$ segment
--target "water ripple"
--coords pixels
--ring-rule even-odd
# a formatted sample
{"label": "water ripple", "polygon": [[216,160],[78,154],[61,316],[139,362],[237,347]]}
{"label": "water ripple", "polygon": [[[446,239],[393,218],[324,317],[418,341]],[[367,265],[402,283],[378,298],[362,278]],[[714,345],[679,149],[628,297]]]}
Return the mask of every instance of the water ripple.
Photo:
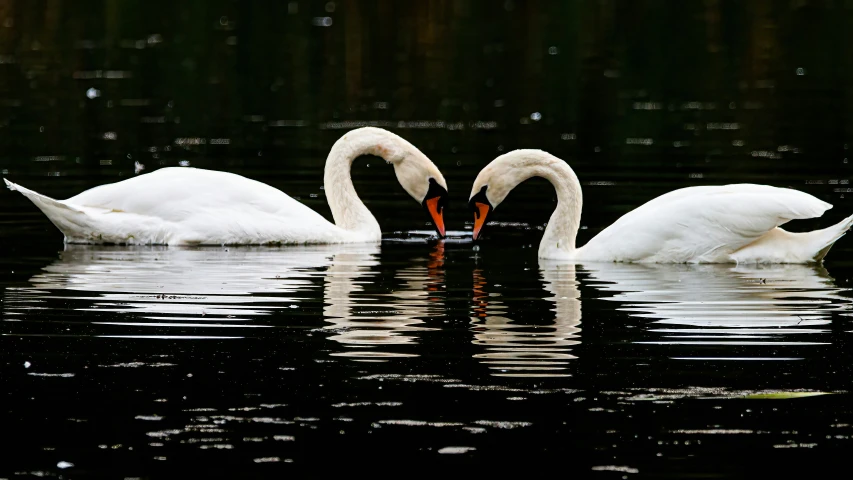
{"label": "water ripple", "polygon": [[554,320],[546,325],[533,325],[507,317],[507,309],[498,292],[491,292],[482,270],[476,268],[473,273],[473,306],[471,324],[474,345],[482,346],[486,351],[473,356],[489,367],[493,376],[532,377],[552,377],[567,376],[567,362],[577,357],[570,352],[572,346],[579,344],[581,309],[580,295],[573,265],[558,265],[554,264],[541,269],[545,289],[554,296],[544,298],[553,303]]}
{"label": "water ripple", "polygon": [[679,360],[800,360],[802,354],[786,355],[782,352],[794,353],[793,348],[827,345],[830,341],[832,314],[849,310],[850,302],[823,267],[799,265],[763,265],[755,266],[590,264],[583,267],[590,277],[587,283],[608,295],[605,300],[621,303],[617,309],[644,322],[645,334],[631,342],[635,344],[666,346],[679,349],[671,358]]}
{"label": "water ripple", "polygon": [[263,329],[317,329],[343,348],[329,354],[367,361],[383,361],[389,358],[418,356],[413,352],[399,349],[416,343],[416,333],[429,331],[424,320],[442,314],[444,289],[443,277],[444,243],[439,241],[430,252],[403,264],[392,273],[400,288],[378,289],[375,282],[381,274],[380,245],[301,246],[276,248],[256,247],[209,248],[66,246],[57,259],[29,280],[29,286],[8,286],[4,292],[4,322],[19,322],[21,326],[3,334],[9,336],[93,337],[119,339],[202,340],[238,339],[261,335]]}

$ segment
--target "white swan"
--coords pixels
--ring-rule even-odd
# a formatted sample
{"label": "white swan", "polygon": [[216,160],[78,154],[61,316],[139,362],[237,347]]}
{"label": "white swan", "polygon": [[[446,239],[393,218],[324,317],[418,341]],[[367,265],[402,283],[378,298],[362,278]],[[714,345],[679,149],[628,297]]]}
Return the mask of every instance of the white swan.
{"label": "white swan", "polygon": [[383,129],[368,127],[347,132],[332,147],[325,164],[324,189],[335,223],[331,223],[314,211],[277,189],[232,173],[180,167],[165,168],[120,182],[95,187],[69,199],[58,201],[27,189],[4,179],[9,189],[21,192],[46,214],[65,236],[66,243],[164,244],[168,245],[233,244],[307,244],[375,242],[381,240],[381,231],[377,221],[357,195],[350,176],[351,165],[356,157],[367,154],[379,156],[393,165],[399,184],[428,211],[439,235],[444,236],[443,210],[447,200],[447,185],[440,171],[424,154],[404,139]]}
{"label": "white swan", "polygon": [[539,258],[581,262],[593,261],[669,263],[807,263],[820,262],[831,247],[853,224],[853,215],[826,229],[802,233],[789,232],[777,227],[793,219],[805,219],[821,216],[831,205],[805,193],[790,189],[750,184],[689,187],[670,192],[648,202],[621,217],[582,247],[575,245],[582,206],[581,187],[573,170],[562,160],[541,150],[516,150],[498,157],[481,170],[473,185],[469,204],[475,215],[474,240],[479,237],[488,214],[501,203],[512,189],[533,176],[543,177],[554,185],[558,200],[556,209],[550,218],[539,247]]}

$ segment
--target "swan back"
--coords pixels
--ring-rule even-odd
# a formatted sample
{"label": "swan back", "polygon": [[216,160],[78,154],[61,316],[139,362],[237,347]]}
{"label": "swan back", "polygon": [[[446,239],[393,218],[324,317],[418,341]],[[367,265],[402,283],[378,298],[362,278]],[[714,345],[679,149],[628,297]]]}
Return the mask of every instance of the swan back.
{"label": "swan back", "polygon": [[[702,186],[682,188],[653,199],[621,217],[578,250],[578,258],[586,260],[681,263],[685,262],[700,263],[731,262],[734,254],[790,220],[820,217],[831,205],[803,192],[785,188],[750,184],[734,184],[721,186]],[[804,261],[796,258],[773,258],[766,256],[767,262]]]}

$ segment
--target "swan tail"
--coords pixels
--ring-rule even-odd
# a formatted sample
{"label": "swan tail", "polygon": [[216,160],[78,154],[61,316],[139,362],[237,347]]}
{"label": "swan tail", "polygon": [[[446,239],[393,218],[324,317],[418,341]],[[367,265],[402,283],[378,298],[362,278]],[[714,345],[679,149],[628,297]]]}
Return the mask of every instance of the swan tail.
{"label": "swan tail", "polygon": [[847,233],[853,224],[853,214],[840,222],[834,225],[821,230],[810,232],[807,233],[815,236],[818,246],[817,252],[813,256],[813,262],[821,262],[835,242]]}
{"label": "swan tail", "polygon": [[10,190],[19,192],[26,197],[41,210],[56,227],[65,235],[66,239],[79,236],[75,234],[86,229],[90,223],[87,218],[87,214],[82,210],[69,205],[16,184],[4,178],[6,185]]}
{"label": "swan tail", "polygon": [[731,254],[732,259],[739,263],[821,263],[836,241],[846,234],[853,224],[853,215],[838,223],[824,229],[807,232],[789,232],[780,228],[775,228],[750,244]]}

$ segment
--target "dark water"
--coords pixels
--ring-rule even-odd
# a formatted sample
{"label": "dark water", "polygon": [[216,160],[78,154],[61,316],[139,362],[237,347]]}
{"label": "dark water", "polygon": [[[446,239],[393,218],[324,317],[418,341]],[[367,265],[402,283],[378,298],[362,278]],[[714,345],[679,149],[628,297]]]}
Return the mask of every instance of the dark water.
{"label": "dark water", "polygon": [[571,162],[585,189],[580,244],[629,210],[662,193],[687,185],[751,182],[799,188],[835,205],[823,218],[790,224],[792,231],[827,226],[850,214],[850,100],[853,96],[850,2],[513,1],[315,2],[0,0],[0,170],[3,176],[57,199],[164,166],[187,165],[236,172],[274,185],[329,217],[321,185],[323,160],[332,142],[349,128],[372,123],[404,135],[433,159],[448,179],[451,200],[446,241],[430,240],[422,209],[409,199],[381,160],[366,157],[353,165],[356,187],[384,229],[382,245],[276,248],[63,247],[61,234],[21,195],[0,190],[0,427],[4,440],[0,477],[127,478],[272,476],[292,467],[345,466],[358,473],[412,475],[427,466],[525,467],[580,478],[809,476],[846,467],[853,425],[851,327],[853,240],[842,238],[821,266],[560,265],[536,260],[539,237],[555,203],[552,187],[536,179],[520,186],[496,212],[483,243],[471,243],[467,196],[476,172],[498,153],[525,147],[543,148]]}

